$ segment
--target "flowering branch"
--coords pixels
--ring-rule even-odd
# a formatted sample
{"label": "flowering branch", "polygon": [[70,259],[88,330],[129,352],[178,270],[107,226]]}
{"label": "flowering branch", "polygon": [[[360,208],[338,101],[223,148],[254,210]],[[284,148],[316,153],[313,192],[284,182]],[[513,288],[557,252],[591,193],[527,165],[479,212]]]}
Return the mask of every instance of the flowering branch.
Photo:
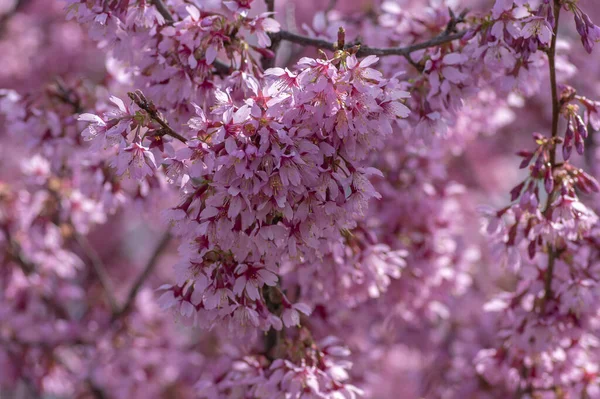
{"label": "flowering branch", "polygon": [[[561,104],[559,103],[557,82],[556,75],[556,64],[555,60],[557,36],[558,34],[559,18],[561,9],[560,0],[554,0],[554,10],[555,20],[551,45],[548,51],[549,68],[552,100],[552,139],[558,137],[558,126]],[[552,281],[555,262],[557,255],[556,249],[549,246],[548,251],[548,264],[544,284],[545,289],[544,306],[552,297]],[[549,159],[550,174],[553,175],[553,170],[556,165],[556,143],[550,148]],[[547,211],[551,209],[552,197],[552,193],[548,193],[546,208]],[[545,216],[550,217],[550,215]]]}
{"label": "flowering branch", "polygon": [[113,321],[128,313],[131,309],[137,295],[143,284],[153,271],[157,264],[160,257],[168,245],[172,238],[170,232],[166,231],[161,238],[141,274],[138,276],[131,289],[124,304],[120,310],[113,314]]}
{"label": "flowering branch", "polygon": [[183,143],[187,142],[187,139],[176,132],[165,122],[155,106],[152,102],[148,100],[140,90],[136,90],[135,92],[129,92],[128,95],[132,101],[134,101],[142,110],[146,111],[151,118],[162,126],[162,134],[165,134],[175,138]]}
{"label": "flowering branch", "polygon": [[[473,6],[491,8],[474,14],[432,5],[425,14],[420,0],[390,2],[362,13],[356,1],[312,0],[282,16],[278,0],[201,2],[168,0],[69,0],[66,13],[90,34],[77,46],[30,39],[61,32],[46,6],[59,0],[29,0],[24,29],[12,29],[22,10],[4,28],[8,37],[0,45],[11,64],[0,76],[12,90],[0,89],[0,139],[8,139],[2,150],[2,187],[12,177],[7,193],[0,187],[0,244],[4,266],[0,273],[2,312],[0,362],[17,385],[30,380],[36,396],[155,397],[163,395],[229,397],[395,397],[398,383],[421,396],[480,396],[493,391],[499,397],[552,396],[595,397],[600,382],[596,304],[600,298],[600,219],[585,194],[600,191],[600,183],[569,159],[572,148],[593,161],[589,130],[600,130],[600,102],[585,98],[556,78],[566,59],[556,56],[558,11],[562,12],[560,29],[570,38],[565,21],[570,13],[587,52],[600,40],[600,29],[574,0],[493,0],[474,0]],[[452,164],[465,161],[484,171],[504,158],[508,146],[500,145],[498,157],[478,150],[479,133],[514,134],[539,124],[546,113],[534,107],[548,102],[537,90],[548,75],[545,59],[549,60],[553,126],[534,134],[535,149],[518,153],[529,173],[510,192],[510,203],[502,209],[483,208],[490,249],[479,236],[472,209],[477,198],[498,187],[485,173],[468,173]],[[94,252],[92,236],[76,235],[104,222],[109,230],[126,227],[110,216],[133,206],[147,207],[151,218],[164,214],[173,228],[146,245],[147,256],[129,278],[116,279],[108,259]],[[97,55],[139,71],[132,83],[97,78]],[[172,248],[171,235],[182,241],[173,270],[156,301],[149,291]],[[165,309],[196,328],[217,331],[219,337],[178,333]],[[425,366],[400,377],[391,366],[407,354]],[[293,26],[311,18],[318,36]],[[407,76],[397,72],[409,64],[417,70]],[[326,57],[299,57],[306,49]],[[129,98],[108,97],[110,92],[128,93]],[[292,15],[318,8],[318,15]],[[381,56],[396,56],[385,62],[374,68]],[[48,82],[59,73],[65,81]],[[90,286],[107,291],[96,295]]]}

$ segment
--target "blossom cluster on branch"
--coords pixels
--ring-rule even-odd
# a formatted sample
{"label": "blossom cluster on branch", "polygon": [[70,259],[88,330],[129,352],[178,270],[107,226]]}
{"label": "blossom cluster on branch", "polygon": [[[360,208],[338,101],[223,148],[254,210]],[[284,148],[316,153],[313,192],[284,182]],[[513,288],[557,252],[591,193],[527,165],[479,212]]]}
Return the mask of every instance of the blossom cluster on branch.
{"label": "blossom cluster on branch", "polygon": [[600,39],[599,14],[591,0],[362,0],[358,1],[220,0],[13,0],[0,3],[0,47],[7,60],[0,78],[0,397],[181,398],[600,398],[600,318],[595,304],[600,297],[600,231],[595,133],[600,129],[600,90],[594,48]]}

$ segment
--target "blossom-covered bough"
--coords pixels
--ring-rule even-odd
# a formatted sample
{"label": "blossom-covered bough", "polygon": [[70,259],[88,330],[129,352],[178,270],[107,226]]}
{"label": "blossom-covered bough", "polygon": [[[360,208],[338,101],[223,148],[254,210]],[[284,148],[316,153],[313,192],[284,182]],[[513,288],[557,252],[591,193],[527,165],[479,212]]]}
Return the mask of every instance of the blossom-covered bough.
{"label": "blossom-covered bough", "polygon": [[[574,0],[419,1],[415,0],[300,2],[280,0],[16,0],[0,6],[0,51],[8,56],[0,81],[0,249],[0,393],[13,397],[176,398],[508,398],[600,398],[598,311],[600,250],[594,133],[600,128],[596,62],[589,54],[600,37],[593,4]],[[514,151],[520,148],[522,174],[513,173]]]}

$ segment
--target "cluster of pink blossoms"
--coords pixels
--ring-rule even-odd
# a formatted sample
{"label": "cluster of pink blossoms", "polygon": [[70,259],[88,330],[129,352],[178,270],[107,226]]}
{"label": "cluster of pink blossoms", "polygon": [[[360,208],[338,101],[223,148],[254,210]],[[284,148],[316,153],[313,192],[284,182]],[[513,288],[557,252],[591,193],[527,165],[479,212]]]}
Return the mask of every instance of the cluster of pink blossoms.
{"label": "cluster of pink blossoms", "polygon": [[[274,314],[263,293],[265,286],[277,287],[280,264],[301,260],[313,262],[327,254],[330,242],[343,240],[343,232],[355,227],[355,218],[361,216],[370,199],[378,196],[368,178],[378,170],[362,167],[360,163],[372,148],[381,147],[382,140],[391,133],[396,118],[407,117],[409,110],[399,101],[407,96],[396,80],[383,79],[380,73],[369,67],[378,59],[369,57],[359,62],[354,55],[342,53],[332,60],[301,59],[296,72],[280,69],[266,70],[264,83],[250,78],[246,82],[251,95],[237,106],[227,92],[216,90],[214,105],[206,111],[196,105],[197,116],[189,119],[189,139],[181,137],[186,146],[177,149],[170,145],[154,146],[164,160],[167,177],[181,187],[182,203],[167,212],[175,233],[182,237],[181,260],[177,267],[177,283],[160,297],[164,307],[176,306],[184,317],[193,316],[194,324],[211,327],[218,323],[227,323],[232,332],[243,331],[247,326],[280,329],[298,324],[297,311],[307,314],[311,311],[302,303],[294,304],[282,293],[283,314]],[[114,97],[112,101],[119,107],[100,116],[84,113],[79,119],[92,122],[83,134],[95,148],[118,145],[118,154],[113,164],[118,175],[127,172],[133,178],[142,179],[156,171],[155,157],[150,149],[160,129],[147,122],[155,107],[140,93],[133,93],[132,98],[149,112],[134,111]],[[398,275],[399,270],[380,273]]]}
{"label": "cluster of pink blossoms", "polygon": [[[574,145],[578,154],[584,154],[588,130],[597,127],[597,102],[579,95],[576,89],[565,84],[557,77],[556,47],[559,20],[568,12],[574,13],[576,27],[587,52],[591,52],[593,44],[597,39],[598,29],[576,2],[544,2],[535,9],[530,9],[531,16],[519,15],[523,5],[497,1],[494,14],[497,19],[511,20],[513,25],[522,24],[523,38],[536,40],[536,44],[528,44],[528,53],[544,51],[548,57],[551,98],[551,120],[544,129],[548,134],[534,133],[535,150],[518,152],[522,160],[520,167],[528,171],[526,178],[510,191],[512,204],[498,211],[486,210],[485,228],[494,243],[494,249],[502,263],[516,274],[515,291],[503,293],[485,305],[486,310],[499,313],[497,343],[490,349],[481,350],[476,359],[478,372],[491,384],[504,384],[519,395],[540,395],[544,397],[595,397],[599,395],[596,348],[598,338],[596,333],[597,313],[593,305],[598,287],[598,279],[594,272],[597,256],[597,233],[598,217],[593,208],[581,198],[596,193],[600,188],[595,178],[573,163],[571,153]],[[520,52],[517,62],[527,62]]]}
{"label": "cluster of pink blossoms", "polygon": [[[286,398],[459,398],[541,398],[600,397],[598,313],[594,306],[600,295],[597,203],[596,131],[600,129],[597,71],[589,54],[600,37],[593,4],[585,0],[466,0],[462,1],[372,0],[330,2],[271,0],[79,0],[56,1],[0,1],[0,49],[10,57],[7,69],[0,76],[0,217],[0,301],[0,393],[11,397]],[[522,146],[520,175],[512,154]],[[482,203],[504,204],[477,208]]]}

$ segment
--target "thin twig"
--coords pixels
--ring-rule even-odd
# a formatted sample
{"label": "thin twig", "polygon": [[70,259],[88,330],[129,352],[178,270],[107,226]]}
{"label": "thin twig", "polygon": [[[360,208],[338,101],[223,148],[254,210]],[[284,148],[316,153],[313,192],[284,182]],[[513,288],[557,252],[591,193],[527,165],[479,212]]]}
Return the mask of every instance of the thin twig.
{"label": "thin twig", "polygon": [[174,22],[174,18],[162,0],[152,0],[152,2],[155,6],[159,12],[168,23],[171,24]]}
{"label": "thin twig", "polygon": [[92,265],[92,269],[96,275],[103,289],[113,313],[118,310],[118,305],[114,295],[114,289],[111,281],[104,264],[97,252],[90,243],[85,236],[77,232],[74,233],[74,238]]}
{"label": "thin twig", "polygon": [[184,143],[186,143],[187,139],[175,131],[166,123],[154,104],[144,96],[144,95],[139,89],[134,92],[129,92],[128,95],[132,101],[134,101],[142,110],[146,111],[151,118],[162,126],[162,134],[165,134],[175,138]]}
{"label": "thin twig", "polygon": [[[261,63],[263,70],[265,70],[274,66],[275,66],[277,50],[278,50],[281,42],[281,39],[275,35],[271,35],[271,45],[267,48],[272,51],[272,56],[270,57],[263,56]],[[268,12],[275,12],[275,0],[265,0],[267,7]]]}
{"label": "thin twig", "polygon": [[160,257],[168,245],[172,237],[171,236],[170,232],[165,232],[159,241],[151,256],[141,274],[137,278],[132,287],[123,306],[119,311],[113,314],[113,321],[125,315],[130,311],[132,306],[139,291],[156,266]]}

